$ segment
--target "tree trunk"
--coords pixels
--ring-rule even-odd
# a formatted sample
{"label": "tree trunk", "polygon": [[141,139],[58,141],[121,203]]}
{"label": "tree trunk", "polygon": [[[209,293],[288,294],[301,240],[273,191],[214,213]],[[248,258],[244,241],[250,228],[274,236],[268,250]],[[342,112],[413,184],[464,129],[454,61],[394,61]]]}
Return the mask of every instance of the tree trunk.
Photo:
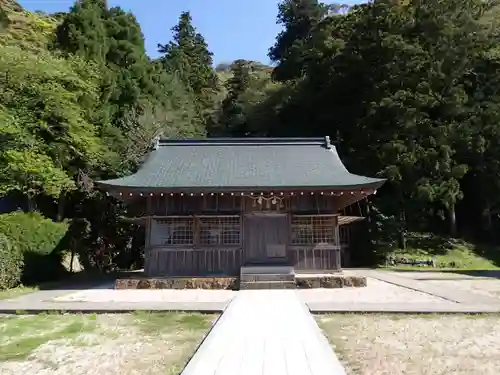
{"label": "tree trunk", "polygon": [[65,208],[66,194],[65,192],[61,192],[61,193],[58,200],[57,215],[56,220],[57,222],[61,222],[64,218]]}
{"label": "tree trunk", "polygon": [[457,228],[456,217],[455,206],[453,203],[448,210],[449,214],[450,236],[453,238],[456,238],[457,236]]}
{"label": "tree trunk", "polygon": [[35,210],[36,205],[34,201],[34,197],[30,194],[27,194],[27,204],[28,212],[34,212]]}
{"label": "tree trunk", "polygon": [[75,246],[74,241],[75,240],[71,239],[71,243],[70,247],[71,249],[70,266],[70,271],[69,269],[70,274],[73,274],[73,264],[75,255],[75,251],[74,246]]}
{"label": "tree trunk", "polygon": [[494,214],[492,210],[489,201],[486,205],[486,207],[483,211],[482,216],[482,221],[481,232],[483,233],[487,233],[489,240],[493,241],[495,238],[495,231],[493,226],[493,222],[492,218]]}
{"label": "tree trunk", "polygon": [[406,240],[405,236],[406,222],[405,213],[404,209],[400,209],[399,222],[398,244],[399,249],[406,249]]}

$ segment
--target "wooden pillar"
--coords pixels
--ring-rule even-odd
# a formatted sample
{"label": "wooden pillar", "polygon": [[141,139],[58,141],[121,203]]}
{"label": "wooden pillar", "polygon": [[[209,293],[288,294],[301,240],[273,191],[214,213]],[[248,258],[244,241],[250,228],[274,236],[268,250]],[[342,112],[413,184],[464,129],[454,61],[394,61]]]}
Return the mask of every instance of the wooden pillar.
{"label": "wooden pillar", "polygon": [[334,227],[335,233],[336,259],[337,271],[341,271],[342,267],[342,263],[341,256],[342,253],[340,241],[339,220],[339,216],[336,216],[335,219],[335,229]]}
{"label": "wooden pillar", "polygon": [[151,201],[152,199],[149,195],[146,199],[146,209],[145,232],[145,238],[144,257],[145,255],[144,264],[144,272],[147,276],[151,271],[150,260],[151,235],[152,223],[152,203]]}

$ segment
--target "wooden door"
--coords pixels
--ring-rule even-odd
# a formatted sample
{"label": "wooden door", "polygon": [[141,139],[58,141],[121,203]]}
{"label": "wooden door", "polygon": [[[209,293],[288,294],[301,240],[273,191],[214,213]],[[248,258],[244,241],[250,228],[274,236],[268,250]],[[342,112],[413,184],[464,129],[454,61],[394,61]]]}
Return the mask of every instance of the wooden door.
{"label": "wooden door", "polygon": [[245,216],[244,223],[244,249],[246,261],[262,262],[272,258],[286,258],[286,246],[288,235],[288,221],[286,215],[268,214],[250,214]]}

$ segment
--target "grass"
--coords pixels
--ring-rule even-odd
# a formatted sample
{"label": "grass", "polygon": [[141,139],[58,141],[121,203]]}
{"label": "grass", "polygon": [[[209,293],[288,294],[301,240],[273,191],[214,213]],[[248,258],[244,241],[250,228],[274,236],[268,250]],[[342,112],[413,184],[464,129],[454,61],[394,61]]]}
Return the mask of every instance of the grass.
{"label": "grass", "polygon": [[212,324],[206,315],[188,313],[166,312],[150,312],[138,311],[133,314],[134,323],[142,333],[150,335],[165,332],[170,332],[181,328],[184,330],[208,330]]}
{"label": "grass", "polygon": [[129,375],[141,373],[147,373],[152,375],[179,374],[198,344],[206,334],[217,316],[206,314],[168,312],[163,313],[149,312],[137,312],[129,314],[54,314],[0,316],[0,374],[6,369],[13,373],[23,373],[27,367],[35,372],[58,371],[58,373],[73,373],[75,368],[79,368],[80,373],[99,373]]}
{"label": "grass", "polygon": [[[423,233],[412,233],[407,236],[407,249],[395,249],[386,253],[398,259],[405,258],[411,260],[424,260],[431,259],[435,260],[437,267],[424,267],[408,265],[397,265],[389,269],[410,269],[431,270],[496,270],[500,269],[500,248],[488,245],[473,243],[458,239],[451,239]],[[384,268],[389,268],[384,265],[380,265]]]}
{"label": "grass", "polygon": [[172,375],[180,373],[192,354],[195,348],[201,340],[200,333],[206,333],[211,328],[212,322],[216,319],[216,315],[210,315],[194,313],[186,313],[168,312],[162,313],[137,311],[132,316],[135,325],[144,337],[161,337],[163,341],[169,342],[174,347],[178,349],[175,362],[171,361],[167,374]]}
{"label": "grass", "polygon": [[16,297],[31,293],[38,291],[38,287],[33,287],[20,286],[13,288],[4,290],[0,290],[0,300],[10,299]]}
{"label": "grass", "polygon": [[317,321],[349,374],[358,375],[435,374],[446,375],[466,375],[479,372],[485,375],[497,375],[500,362],[500,326],[498,326],[498,314],[332,314],[317,316]]}
{"label": "grass", "polygon": [[96,329],[96,315],[69,315],[47,314],[41,314],[34,316],[0,317],[0,335],[3,339],[0,345],[0,361],[18,360],[27,358],[33,351],[42,345],[50,341],[62,339],[70,339],[75,338],[82,333],[91,332]]}

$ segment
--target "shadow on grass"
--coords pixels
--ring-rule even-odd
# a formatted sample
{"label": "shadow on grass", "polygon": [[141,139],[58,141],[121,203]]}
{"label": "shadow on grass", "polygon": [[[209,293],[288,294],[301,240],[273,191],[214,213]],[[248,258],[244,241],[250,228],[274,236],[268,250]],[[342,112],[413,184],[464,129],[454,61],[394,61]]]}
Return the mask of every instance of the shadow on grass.
{"label": "shadow on grass", "polygon": [[486,244],[473,244],[471,250],[476,255],[488,260],[492,262],[495,266],[500,267],[500,247]]}
{"label": "shadow on grass", "polygon": [[103,289],[114,289],[114,283],[117,278],[122,278],[137,277],[143,274],[140,272],[124,271],[122,272],[116,272],[105,274],[94,272],[80,272],[72,274],[68,274],[57,281],[45,282],[29,285],[26,286],[35,286],[40,290],[74,290],[98,288]]}

